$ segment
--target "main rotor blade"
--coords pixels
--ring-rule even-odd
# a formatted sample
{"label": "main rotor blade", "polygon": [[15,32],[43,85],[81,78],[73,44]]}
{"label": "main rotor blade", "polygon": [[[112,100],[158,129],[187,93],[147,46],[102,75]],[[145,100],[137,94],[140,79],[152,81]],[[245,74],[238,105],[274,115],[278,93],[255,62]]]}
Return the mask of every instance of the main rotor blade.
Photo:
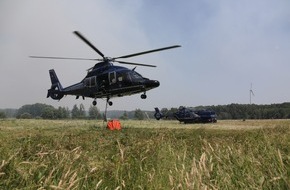
{"label": "main rotor blade", "polygon": [[122,64],[135,65],[140,66],[153,67],[157,67],[155,65],[143,64],[130,62],[118,61],[114,61]]}
{"label": "main rotor blade", "polygon": [[28,56],[31,58],[37,58],[52,59],[60,59],[75,60],[86,60],[95,61],[99,61],[99,59],[94,59],[80,58],[75,58],[61,57],[53,57],[39,56]]}
{"label": "main rotor blade", "polygon": [[100,51],[92,44],[79,32],[78,31],[74,31],[75,36],[76,35],[88,45],[98,53],[101,57],[105,58],[104,54]]}
{"label": "main rotor blade", "polygon": [[180,45],[173,45],[175,46],[171,46],[157,49],[146,51],[133,54],[123,56],[114,58],[113,59],[125,58],[134,57],[132,56],[137,56],[141,55],[155,52],[160,51],[167,50],[169,49],[181,47]]}

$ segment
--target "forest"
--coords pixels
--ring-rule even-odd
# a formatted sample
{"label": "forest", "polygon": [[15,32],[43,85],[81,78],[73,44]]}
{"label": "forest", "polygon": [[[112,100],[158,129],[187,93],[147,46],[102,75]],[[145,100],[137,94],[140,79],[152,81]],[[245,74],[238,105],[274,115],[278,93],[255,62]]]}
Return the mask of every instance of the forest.
{"label": "forest", "polygon": [[[289,103],[273,104],[267,105],[245,104],[235,104],[225,105],[211,106],[205,108],[213,110],[217,113],[219,119],[289,119],[290,117],[290,103],[288,102]],[[201,108],[203,108],[202,105]]]}
{"label": "forest", "polygon": [[[200,110],[211,110],[216,112],[218,120],[226,120],[231,119],[229,120],[241,119],[245,120],[246,119],[289,119],[290,117],[290,104],[288,101],[287,103],[275,104],[266,105],[248,104],[236,104],[209,106],[200,106],[194,107],[191,109]],[[169,110],[166,108],[162,108],[161,111],[164,114],[171,115],[178,110],[176,109],[178,108],[172,108]]]}
{"label": "forest", "polygon": [[[35,104],[24,105],[18,109],[0,109],[0,118],[15,118],[28,119],[32,118],[47,119],[103,119],[104,115],[104,112],[100,111],[98,107],[94,106],[90,106],[87,111],[83,104],[78,105],[74,105],[72,109],[65,107],[60,107],[56,108],[50,105],[38,103]],[[248,119],[290,119],[290,102],[285,103],[264,105],[250,104],[236,104],[222,105],[202,106],[192,107],[192,109],[200,110],[202,109],[215,111],[219,120],[223,120],[232,119],[230,120],[241,119],[243,120]],[[144,110],[136,109],[132,111],[117,111],[119,110],[108,111],[107,117],[111,118],[128,119],[136,119],[140,120],[147,119],[154,119],[154,107],[152,110],[148,111]],[[162,108],[161,111],[163,114],[172,115],[179,109],[177,108]],[[167,119],[173,119],[171,116]]]}

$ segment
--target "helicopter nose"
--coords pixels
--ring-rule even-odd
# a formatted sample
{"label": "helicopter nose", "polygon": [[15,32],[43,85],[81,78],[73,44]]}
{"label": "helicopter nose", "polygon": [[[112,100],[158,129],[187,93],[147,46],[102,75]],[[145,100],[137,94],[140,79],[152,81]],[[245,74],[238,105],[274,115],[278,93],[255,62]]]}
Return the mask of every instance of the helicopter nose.
{"label": "helicopter nose", "polygon": [[146,82],[146,86],[150,88],[155,88],[159,86],[160,85],[159,81],[155,80],[150,80]]}

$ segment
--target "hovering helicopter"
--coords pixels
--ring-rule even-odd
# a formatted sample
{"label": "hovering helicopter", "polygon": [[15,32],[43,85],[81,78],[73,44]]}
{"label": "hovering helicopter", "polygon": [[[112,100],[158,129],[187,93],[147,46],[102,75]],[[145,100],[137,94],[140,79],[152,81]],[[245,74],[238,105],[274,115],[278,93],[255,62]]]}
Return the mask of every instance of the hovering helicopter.
{"label": "hovering helicopter", "polygon": [[67,87],[63,88],[54,70],[54,69],[49,70],[50,77],[52,85],[47,94],[47,98],[51,97],[52,99],[56,100],[60,100],[66,95],[75,95],[77,100],[81,96],[84,100],[86,96],[94,99],[92,103],[95,107],[98,98],[106,98],[107,102],[111,107],[113,103],[109,100],[113,97],[118,97],[127,96],[139,93],[143,93],[141,96],[142,100],[147,98],[146,92],[157,87],[161,84],[156,80],[152,80],[143,77],[138,73],[135,70],[136,67],[131,70],[127,68],[119,66],[114,66],[112,62],[117,62],[122,64],[126,64],[140,66],[153,67],[157,67],[154,65],[143,64],[130,62],[121,61],[117,60],[141,55],[170,49],[175,48],[181,47],[180,45],[176,45],[142,52],[111,58],[107,57],[90,42],[78,31],[72,32],[102,57],[101,59],[72,58],[64,57],[55,57],[33,56],[29,56],[32,58],[59,59],[84,60],[99,61],[92,68],[88,69],[88,72],[84,79],[77,83]]}

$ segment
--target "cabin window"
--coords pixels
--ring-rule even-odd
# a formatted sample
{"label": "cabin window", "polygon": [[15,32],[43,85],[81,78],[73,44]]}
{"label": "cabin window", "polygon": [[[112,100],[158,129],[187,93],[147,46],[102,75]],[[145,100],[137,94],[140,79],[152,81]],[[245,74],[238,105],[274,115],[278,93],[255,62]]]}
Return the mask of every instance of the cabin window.
{"label": "cabin window", "polygon": [[84,82],[85,86],[88,87],[92,87],[96,86],[97,82],[96,81],[96,76],[91,77],[87,78],[84,80]]}
{"label": "cabin window", "polygon": [[113,72],[109,73],[109,78],[110,84],[116,83],[116,72]]}

